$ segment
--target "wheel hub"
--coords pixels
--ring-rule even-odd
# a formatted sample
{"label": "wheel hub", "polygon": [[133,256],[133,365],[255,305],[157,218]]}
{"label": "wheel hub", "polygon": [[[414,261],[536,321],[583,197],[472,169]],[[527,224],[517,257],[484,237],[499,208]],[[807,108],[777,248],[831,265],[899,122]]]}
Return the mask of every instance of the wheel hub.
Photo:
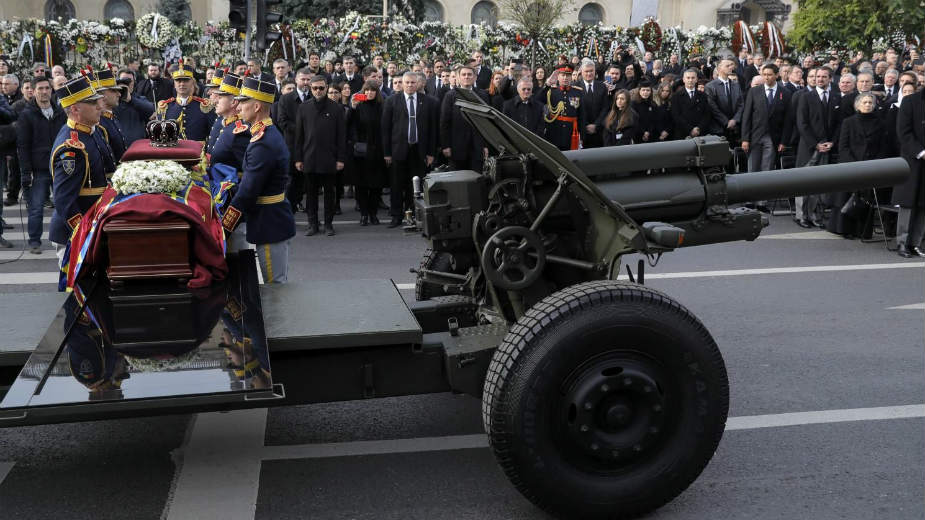
{"label": "wheel hub", "polygon": [[566,435],[578,452],[608,463],[622,463],[641,455],[656,445],[664,433],[666,400],[659,382],[659,371],[648,363],[626,360],[612,360],[598,363],[585,369],[578,377],[573,379],[562,402],[562,410],[566,423]]}

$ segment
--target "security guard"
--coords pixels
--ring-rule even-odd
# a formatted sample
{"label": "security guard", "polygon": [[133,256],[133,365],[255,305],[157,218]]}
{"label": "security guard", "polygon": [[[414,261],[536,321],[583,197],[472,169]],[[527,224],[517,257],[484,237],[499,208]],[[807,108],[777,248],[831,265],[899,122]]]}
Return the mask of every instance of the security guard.
{"label": "security guard", "polygon": [[[239,102],[234,96],[240,95],[241,78],[232,73],[224,74],[221,84],[215,89],[216,95],[215,111],[218,116],[207,143],[207,151],[210,157],[209,164],[213,182],[228,177],[217,171],[224,165],[227,171],[233,172],[232,182],[240,182],[239,176],[243,170],[243,160],[252,136],[247,125],[240,119],[237,113]],[[232,252],[247,248],[246,231],[246,223],[242,223],[227,237],[226,252]]]}
{"label": "security guard", "polygon": [[238,109],[242,119],[249,125],[252,136],[243,160],[243,175],[236,194],[225,211],[222,223],[227,232],[234,231],[246,213],[247,226],[246,233],[247,241],[256,245],[258,260],[265,283],[286,283],[288,274],[289,241],[295,234],[295,223],[291,207],[285,195],[289,179],[289,152],[282,135],[270,118],[270,107],[274,100],[276,88],[274,83],[262,81],[256,78],[245,77],[237,99],[240,103]]}
{"label": "security guard", "polygon": [[103,106],[99,126],[100,131],[112,150],[114,162],[118,163],[127,147],[123,132],[117,118],[112,111],[118,106],[125,86],[116,84],[114,73],[108,67],[96,72],[92,72],[89,76],[93,83],[95,90],[103,96],[102,100]]}
{"label": "security guard", "polygon": [[558,83],[556,87],[551,87],[547,85],[545,94],[546,104],[544,111],[544,120],[546,124],[546,139],[561,150],[574,150],[579,148],[582,130],[586,126],[584,110],[581,104],[583,93],[582,88],[571,85],[572,68],[562,67],[556,70]]}
{"label": "security guard", "polygon": [[172,75],[177,96],[158,102],[157,113],[160,118],[175,119],[180,126],[180,134],[182,139],[198,141],[205,141],[216,118],[213,105],[207,100],[193,95],[195,83],[192,69],[184,64],[182,58]]}
{"label": "security guard", "polygon": [[101,115],[101,108],[97,101],[102,98],[93,88],[88,77],[82,76],[68,82],[54,92],[68,116],[67,122],[59,131],[53,145],[50,157],[50,167],[53,177],[53,194],[55,207],[50,226],[49,238],[56,246],[59,263],[63,258],[65,246],[86,211],[94,204],[107,186],[107,173],[115,170],[112,154],[102,137],[102,133],[96,131]]}

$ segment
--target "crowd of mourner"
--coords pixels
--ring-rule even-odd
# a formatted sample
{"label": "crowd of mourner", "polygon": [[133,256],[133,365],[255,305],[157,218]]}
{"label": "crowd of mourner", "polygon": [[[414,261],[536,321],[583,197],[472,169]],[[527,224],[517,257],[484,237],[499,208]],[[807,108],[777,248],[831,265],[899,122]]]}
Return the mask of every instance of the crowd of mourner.
{"label": "crowd of mourner", "polygon": [[[79,95],[81,77],[68,77],[62,67],[36,63],[27,71],[15,71],[0,60],[0,163],[5,191],[4,206],[15,205],[21,195],[28,208],[28,245],[32,253],[41,254],[43,206],[60,206],[52,163],[55,141],[65,125],[74,130],[77,119],[101,126],[114,165],[132,142],[145,138],[145,123],[156,117],[180,119],[182,138],[204,142],[208,152],[240,170],[246,145],[217,146],[225,127],[237,133],[242,87],[250,77],[252,91],[271,108],[266,125],[276,125],[289,152],[288,183],[283,189],[292,212],[307,212],[308,235],[334,235],[334,218],[351,199],[360,214],[360,226],[379,225],[381,213],[388,227],[400,226],[412,204],[412,179],[440,166],[481,171],[489,147],[454,105],[460,89],[466,89],[561,150],[658,142],[710,135],[724,136],[735,153],[730,169],[738,173],[902,156],[912,164],[913,174],[906,183],[885,189],[800,197],[791,202],[793,219],[803,228],[820,227],[848,238],[869,237],[873,231],[895,236],[900,256],[924,256],[925,199],[921,165],[925,159],[925,62],[915,49],[858,54],[846,63],[836,57],[812,55],[770,59],[743,51],[736,56],[693,58],[682,64],[674,54],[664,61],[619,47],[610,59],[559,56],[556,63],[532,68],[520,60],[488,64],[480,51],[456,63],[439,58],[405,65],[376,56],[367,64],[347,55],[324,63],[317,52],[309,52],[307,63],[291,64],[281,58],[264,67],[259,59],[225,65],[201,67],[190,60],[169,65],[132,63],[91,73],[92,97]],[[59,244],[67,240],[67,227],[56,235],[53,223],[50,240]],[[894,219],[871,219],[872,210],[887,211]],[[87,99],[97,104],[97,119],[87,115]],[[768,211],[769,201],[756,201],[758,210]],[[13,246],[0,236],[2,247]],[[656,170],[637,175],[659,175]]]}

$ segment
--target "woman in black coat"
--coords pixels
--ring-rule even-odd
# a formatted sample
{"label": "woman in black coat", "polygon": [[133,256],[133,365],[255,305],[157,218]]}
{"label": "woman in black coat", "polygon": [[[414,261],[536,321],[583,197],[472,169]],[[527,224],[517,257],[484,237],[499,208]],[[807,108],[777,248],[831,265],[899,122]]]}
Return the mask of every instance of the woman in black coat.
{"label": "woman in black coat", "polygon": [[603,140],[604,146],[615,146],[632,144],[636,133],[638,117],[630,105],[630,96],[628,90],[618,90],[614,95],[613,102],[610,110],[602,114],[596,123],[599,128],[603,128]]}
{"label": "woman in black coat", "polygon": [[653,96],[653,100],[657,108],[656,128],[654,133],[655,137],[652,141],[657,142],[670,140],[674,129],[672,116],[670,110],[670,101],[672,94],[672,86],[670,82],[663,81],[658,86]]}
{"label": "woman in black coat", "polygon": [[[884,141],[887,134],[881,115],[876,113],[877,99],[872,93],[859,93],[854,102],[855,114],[846,118],[842,123],[838,146],[838,157],[840,163],[854,162],[881,158],[885,156],[886,146]],[[862,197],[860,193],[838,192],[833,194],[832,213],[826,225],[828,231],[841,235],[845,238],[852,239],[860,236],[866,213],[866,203],[861,202],[862,198],[872,197],[869,192]]]}
{"label": "woman in black coat", "polygon": [[638,117],[638,121],[636,134],[634,142],[639,143],[645,143],[652,142],[658,139],[658,133],[655,131],[658,126],[658,108],[652,100],[653,90],[651,85],[647,80],[643,80],[637,89],[633,90],[631,96],[632,101],[631,105]]}
{"label": "woman in black coat", "polygon": [[360,226],[380,224],[376,214],[380,203],[382,190],[389,182],[388,171],[384,161],[381,137],[382,100],[379,94],[379,81],[369,79],[363,86],[363,96],[358,96],[349,121],[348,134],[353,143],[351,151],[353,156],[355,195],[360,208],[361,215]]}

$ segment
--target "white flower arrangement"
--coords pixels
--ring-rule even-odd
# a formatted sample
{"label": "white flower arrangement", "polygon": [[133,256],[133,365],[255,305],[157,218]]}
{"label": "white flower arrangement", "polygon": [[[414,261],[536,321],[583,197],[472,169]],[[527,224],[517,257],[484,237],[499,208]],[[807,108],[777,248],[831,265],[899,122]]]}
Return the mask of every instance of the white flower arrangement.
{"label": "white flower arrangement", "polygon": [[[157,49],[162,49],[168,45],[175,35],[176,27],[167,17],[154,13],[148,13],[140,18],[136,24],[136,33],[139,43],[146,47]],[[157,30],[152,32],[155,17],[157,17]]]}
{"label": "white flower arrangement", "polygon": [[169,160],[152,160],[150,161],[132,161],[121,163],[112,177],[112,186],[119,194],[148,193],[178,193],[187,187],[191,181],[189,172],[177,162]]}
{"label": "white flower arrangement", "polygon": [[186,368],[201,357],[200,348],[194,348],[193,350],[175,357],[163,358],[138,358],[125,355],[126,360],[134,372],[153,372],[174,371]]}

